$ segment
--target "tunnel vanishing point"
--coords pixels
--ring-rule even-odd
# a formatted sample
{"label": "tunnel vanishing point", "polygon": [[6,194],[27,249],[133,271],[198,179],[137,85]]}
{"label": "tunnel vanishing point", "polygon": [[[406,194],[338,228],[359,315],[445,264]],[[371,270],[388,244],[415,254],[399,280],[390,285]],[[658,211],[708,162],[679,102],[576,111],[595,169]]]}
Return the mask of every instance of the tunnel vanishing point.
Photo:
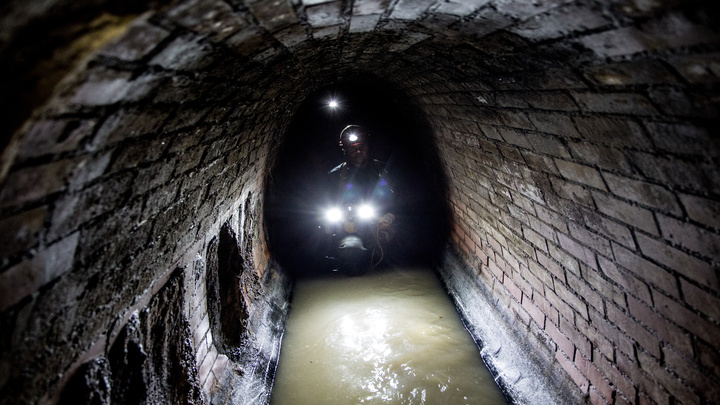
{"label": "tunnel vanishing point", "polygon": [[[720,399],[720,161],[718,107],[720,100],[720,13],[714,1],[646,0],[218,0],[132,1],[70,0],[36,1],[8,0],[0,8],[0,90],[2,146],[0,161],[0,404],[217,403],[267,403],[293,284],[268,243],[263,204],[278,151],[297,106],[316,90],[349,80],[364,84],[420,121],[432,136],[427,170],[446,179],[449,235],[436,268],[501,385],[515,403],[538,403],[537,394],[555,403],[632,404],[711,404]],[[510,337],[497,345],[492,336],[499,329]]]}

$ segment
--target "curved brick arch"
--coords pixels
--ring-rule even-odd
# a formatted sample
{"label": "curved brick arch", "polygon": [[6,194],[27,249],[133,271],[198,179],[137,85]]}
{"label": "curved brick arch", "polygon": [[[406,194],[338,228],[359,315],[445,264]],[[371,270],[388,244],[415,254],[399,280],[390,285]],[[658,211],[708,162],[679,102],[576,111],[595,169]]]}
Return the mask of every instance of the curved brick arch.
{"label": "curved brick arch", "polygon": [[[242,293],[249,309],[248,328],[272,335],[270,319],[282,319],[289,284],[264,243],[262,208],[266,172],[300,99],[341,78],[354,78],[369,72],[401,89],[427,121],[448,179],[454,228],[443,274],[472,321],[473,294],[489,297],[501,319],[512,322],[543,363],[574,381],[567,389],[593,403],[697,403],[717,397],[720,300],[718,274],[718,148],[717,139],[718,33],[712,22],[718,11],[705,3],[651,5],[629,1],[381,1],[254,2],[197,0],[177,2],[142,15],[117,40],[103,47],[63,82],[2,152],[7,171],[0,194],[0,226],[3,236],[0,282],[3,317],[2,395],[28,401],[56,398],[65,381],[88,359],[101,356],[135,311],[145,308],[177,267],[184,270],[184,315],[194,333],[193,348],[199,379],[206,391],[233,401],[258,395],[244,377],[268,381],[267,371],[253,369],[233,374],[234,365],[214,349],[207,325],[204,285],[206,246],[229,223],[240,240],[248,289]],[[7,27],[2,38],[22,49],[24,40]],[[33,14],[18,4],[8,18]],[[273,364],[273,349],[258,354],[265,364]],[[241,374],[240,387],[232,391],[228,376]],[[451,283],[459,279],[473,282],[471,292]],[[39,8],[37,16],[56,10]],[[98,11],[104,4],[87,2]]]}

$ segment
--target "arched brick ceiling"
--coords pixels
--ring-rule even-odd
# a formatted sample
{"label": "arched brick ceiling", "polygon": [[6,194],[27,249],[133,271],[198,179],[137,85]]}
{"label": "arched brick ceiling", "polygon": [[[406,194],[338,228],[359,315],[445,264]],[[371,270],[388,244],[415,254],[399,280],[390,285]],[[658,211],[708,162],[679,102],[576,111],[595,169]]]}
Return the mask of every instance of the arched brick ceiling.
{"label": "arched brick ceiling", "polygon": [[[650,94],[652,101],[668,98],[668,93],[684,93],[684,100],[674,103],[683,108],[706,110],[705,117],[712,115],[712,107],[703,105],[705,91],[688,85],[701,84],[713,75],[709,60],[684,58],[680,50],[707,47],[719,38],[709,25],[713,15],[699,2],[690,2],[678,11],[679,2],[603,1],[561,1],[521,2],[503,0],[455,1],[282,1],[211,1],[179,1],[160,8],[159,12],[141,17],[127,32],[125,39],[102,52],[101,64],[142,76],[137,64],[140,60],[155,68],[226,79],[234,86],[250,85],[256,89],[277,89],[282,82],[284,94],[292,94],[294,101],[315,88],[344,76],[369,72],[402,88],[413,88],[413,96],[445,90],[464,93],[468,104],[488,99],[472,92],[546,89],[596,91],[631,85],[646,91],[648,86],[670,74],[675,85]],[[57,12],[59,16],[92,15],[113,3],[60,1],[39,5],[15,5],[16,12],[6,14],[7,27],[2,34],[21,44],[23,39],[11,36],[22,32],[23,22],[36,27],[44,12]],[[516,107],[517,100],[499,101],[502,107]],[[185,90],[194,85],[203,86],[200,81],[186,80]],[[177,96],[201,95],[191,90]],[[566,101],[564,95],[555,95],[559,103]],[[650,103],[635,96],[631,102]],[[658,61],[671,51],[671,60]],[[668,63],[678,72],[668,72]],[[138,5],[126,8],[138,12]]]}

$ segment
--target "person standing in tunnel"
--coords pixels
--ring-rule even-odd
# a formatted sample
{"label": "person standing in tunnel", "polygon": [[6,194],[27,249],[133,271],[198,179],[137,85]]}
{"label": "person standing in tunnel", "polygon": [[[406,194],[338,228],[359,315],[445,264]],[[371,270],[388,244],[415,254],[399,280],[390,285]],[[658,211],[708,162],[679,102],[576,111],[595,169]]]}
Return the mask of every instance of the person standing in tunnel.
{"label": "person standing in tunnel", "polygon": [[[339,139],[339,144],[345,156],[345,161],[328,172],[328,180],[326,184],[326,197],[334,206],[341,207],[345,210],[349,207],[357,211],[363,204],[371,204],[374,212],[372,225],[364,231],[360,229],[350,229],[345,225],[343,231],[347,233],[356,233],[362,242],[363,254],[359,260],[367,260],[368,266],[375,265],[384,260],[388,263],[393,254],[398,252],[396,235],[397,229],[396,216],[393,205],[394,199],[394,192],[385,163],[372,158],[370,151],[370,135],[363,127],[356,125],[349,125],[342,130]],[[331,238],[327,240],[329,252],[336,249],[340,256],[347,252],[357,251],[351,242],[341,241],[339,246],[334,246],[338,241]],[[347,257],[339,257],[340,261],[347,260]],[[328,236],[332,233],[326,229]]]}

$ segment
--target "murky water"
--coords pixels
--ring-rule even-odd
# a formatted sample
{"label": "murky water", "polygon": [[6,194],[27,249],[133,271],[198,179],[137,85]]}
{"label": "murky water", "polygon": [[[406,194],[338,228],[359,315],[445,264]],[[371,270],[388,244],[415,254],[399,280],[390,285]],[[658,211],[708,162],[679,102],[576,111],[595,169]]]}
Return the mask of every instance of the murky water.
{"label": "murky water", "polygon": [[362,277],[299,281],[295,291],[271,399],[272,405],[332,404],[506,404],[505,399],[481,359],[477,347],[463,326],[456,310],[434,273],[427,269],[385,270]]}

